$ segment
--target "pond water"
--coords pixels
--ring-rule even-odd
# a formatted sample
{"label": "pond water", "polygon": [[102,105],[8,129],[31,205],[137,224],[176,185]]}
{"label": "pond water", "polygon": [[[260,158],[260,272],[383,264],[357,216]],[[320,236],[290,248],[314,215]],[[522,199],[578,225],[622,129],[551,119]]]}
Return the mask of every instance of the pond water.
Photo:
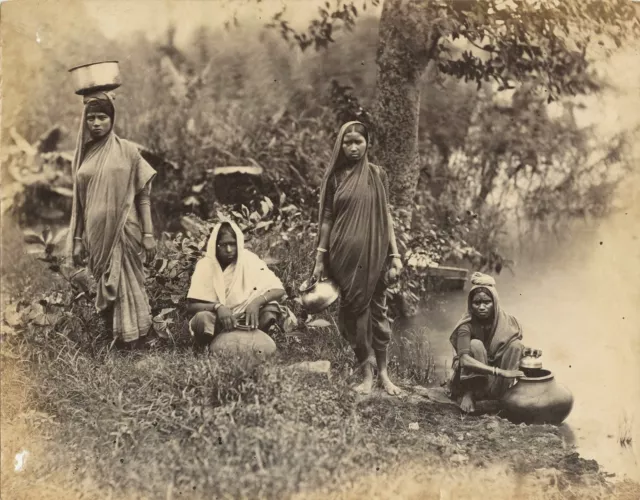
{"label": "pond water", "polygon": [[[573,240],[573,244],[554,244],[553,258],[549,258],[548,250],[524,261],[515,267],[515,275],[508,272],[496,278],[503,307],[518,318],[524,327],[524,345],[543,349],[543,366],[554,373],[557,381],[572,390],[575,399],[573,411],[562,426],[567,440],[575,443],[583,457],[597,460],[607,472],[615,473],[618,478],[627,477],[640,481],[640,246],[637,233],[624,224],[593,229]],[[436,384],[445,378],[451,361],[452,349],[448,341],[449,334],[465,307],[466,292],[444,295],[438,304],[426,310],[397,328],[426,326],[436,365]]]}

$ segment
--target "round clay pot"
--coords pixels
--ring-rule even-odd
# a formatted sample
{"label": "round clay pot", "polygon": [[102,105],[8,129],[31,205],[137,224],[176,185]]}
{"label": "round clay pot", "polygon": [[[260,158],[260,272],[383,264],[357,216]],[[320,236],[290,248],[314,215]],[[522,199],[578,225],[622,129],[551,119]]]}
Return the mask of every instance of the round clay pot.
{"label": "round clay pot", "polygon": [[262,356],[267,356],[275,353],[277,348],[275,343],[271,337],[264,332],[258,329],[254,330],[238,329],[221,333],[216,335],[210,345],[211,352],[223,352],[231,354],[248,354]]}
{"label": "round clay pot", "polygon": [[526,376],[519,379],[517,383],[506,392],[501,401],[505,416],[511,421],[517,423],[540,424],[559,424],[563,422],[572,410],[573,402],[573,395],[567,388],[556,382],[551,371],[543,369],[529,369],[524,371]]}

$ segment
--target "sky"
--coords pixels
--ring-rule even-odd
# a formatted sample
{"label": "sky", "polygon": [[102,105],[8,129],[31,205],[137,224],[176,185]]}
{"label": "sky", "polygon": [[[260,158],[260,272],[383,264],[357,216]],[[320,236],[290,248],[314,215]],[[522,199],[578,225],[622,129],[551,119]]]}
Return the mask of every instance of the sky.
{"label": "sky", "polygon": [[[171,22],[176,25],[176,42],[179,46],[187,41],[189,32],[204,23],[211,27],[222,27],[225,22],[233,19],[234,12],[243,23],[264,24],[270,20],[274,14],[286,7],[285,17],[294,26],[303,26],[318,12],[317,8],[324,4],[326,0],[135,0],[119,0],[103,1],[89,0],[87,4],[87,12],[100,21],[105,34],[110,37],[123,36],[134,31],[141,30],[151,37],[162,36]],[[380,8],[369,7],[368,12],[379,12]],[[123,18],[130,19],[127,23],[122,23]],[[332,5],[336,0],[331,0]]]}

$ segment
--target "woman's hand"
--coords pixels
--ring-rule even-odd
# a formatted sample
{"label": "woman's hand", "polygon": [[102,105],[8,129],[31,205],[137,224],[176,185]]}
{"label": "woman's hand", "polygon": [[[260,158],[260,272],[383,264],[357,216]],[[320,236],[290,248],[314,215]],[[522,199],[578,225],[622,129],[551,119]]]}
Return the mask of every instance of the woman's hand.
{"label": "woman's hand", "polygon": [[157,247],[155,239],[153,235],[148,234],[143,236],[142,245],[144,249],[147,262],[151,262],[154,258],[156,253],[156,247]]}
{"label": "woman's hand", "polygon": [[523,377],[525,376],[524,372],[523,372],[519,370],[505,370],[498,368],[496,370],[496,375],[499,376],[510,379]]}
{"label": "woman's hand", "polygon": [[79,267],[84,265],[86,256],[86,250],[82,241],[80,240],[74,240],[72,256],[73,261],[74,265]]}
{"label": "woman's hand", "polygon": [[232,312],[228,307],[224,306],[220,306],[217,310],[216,314],[218,319],[223,327],[223,331],[227,331],[231,330],[235,327],[236,323],[235,318]]}
{"label": "woman's hand", "polygon": [[247,307],[245,313],[245,324],[249,327],[254,330],[258,328],[259,316],[260,308],[262,304],[260,298],[251,302]]}
{"label": "woman's hand", "polygon": [[403,267],[401,259],[397,257],[394,257],[391,262],[386,274],[385,279],[386,283],[392,284],[396,282],[400,275],[403,269]]}
{"label": "woman's hand", "polygon": [[317,259],[313,272],[312,276],[315,282],[319,282],[324,280],[326,277],[326,271],[324,261],[323,259]]}

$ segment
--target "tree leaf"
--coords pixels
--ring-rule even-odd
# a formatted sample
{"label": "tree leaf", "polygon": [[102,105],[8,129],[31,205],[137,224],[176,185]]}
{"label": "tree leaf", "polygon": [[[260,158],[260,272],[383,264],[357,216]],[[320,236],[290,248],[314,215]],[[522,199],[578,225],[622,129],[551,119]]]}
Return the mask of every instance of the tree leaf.
{"label": "tree leaf", "polygon": [[52,244],[56,246],[62,242],[67,236],[69,232],[69,228],[68,227],[59,231],[52,240]]}
{"label": "tree leaf", "polygon": [[288,333],[294,330],[298,325],[298,320],[292,311],[287,307],[286,310],[286,316],[283,327],[285,333]]}
{"label": "tree leaf", "polygon": [[50,188],[50,190],[65,197],[71,198],[73,197],[73,193],[72,189],[66,187],[60,186],[54,186]]}
{"label": "tree leaf", "polygon": [[326,320],[322,319],[316,319],[307,323],[307,327],[312,328],[323,328],[330,327],[331,323]]}
{"label": "tree leaf", "polygon": [[5,306],[3,313],[3,318],[6,323],[11,327],[15,327],[19,326],[22,322],[21,314],[17,310],[17,306],[14,304],[10,304]]}
{"label": "tree leaf", "polygon": [[206,184],[206,182],[203,182],[203,183],[195,185],[192,186],[192,192],[196,193],[197,194],[201,192]]}
{"label": "tree leaf", "polygon": [[176,308],[165,308],[161,310],[161,312],[153,319],[158,318],[162,318],[168,314],[176,310]]}
{"label": "tree leaf", "polygon": [[25,243],[30,244],[39,244],[44,246],[46,241],[42,238],[43,237],[32,230],[27,229],[23,231]]}
{"label": "tree leaf", "polygon": [[187,206],[192,206],[192,207],[201,205],[200,204],[200,202],[196,197],[192,196],[189,196],[183,200],[183,204]]}
{"label": "tree leaf", "polygon": [[260,222],[256,224],[255,228],[256,230],[264,228],[266,228],[272,224],[273,224],[273,221],[260,221]]}

